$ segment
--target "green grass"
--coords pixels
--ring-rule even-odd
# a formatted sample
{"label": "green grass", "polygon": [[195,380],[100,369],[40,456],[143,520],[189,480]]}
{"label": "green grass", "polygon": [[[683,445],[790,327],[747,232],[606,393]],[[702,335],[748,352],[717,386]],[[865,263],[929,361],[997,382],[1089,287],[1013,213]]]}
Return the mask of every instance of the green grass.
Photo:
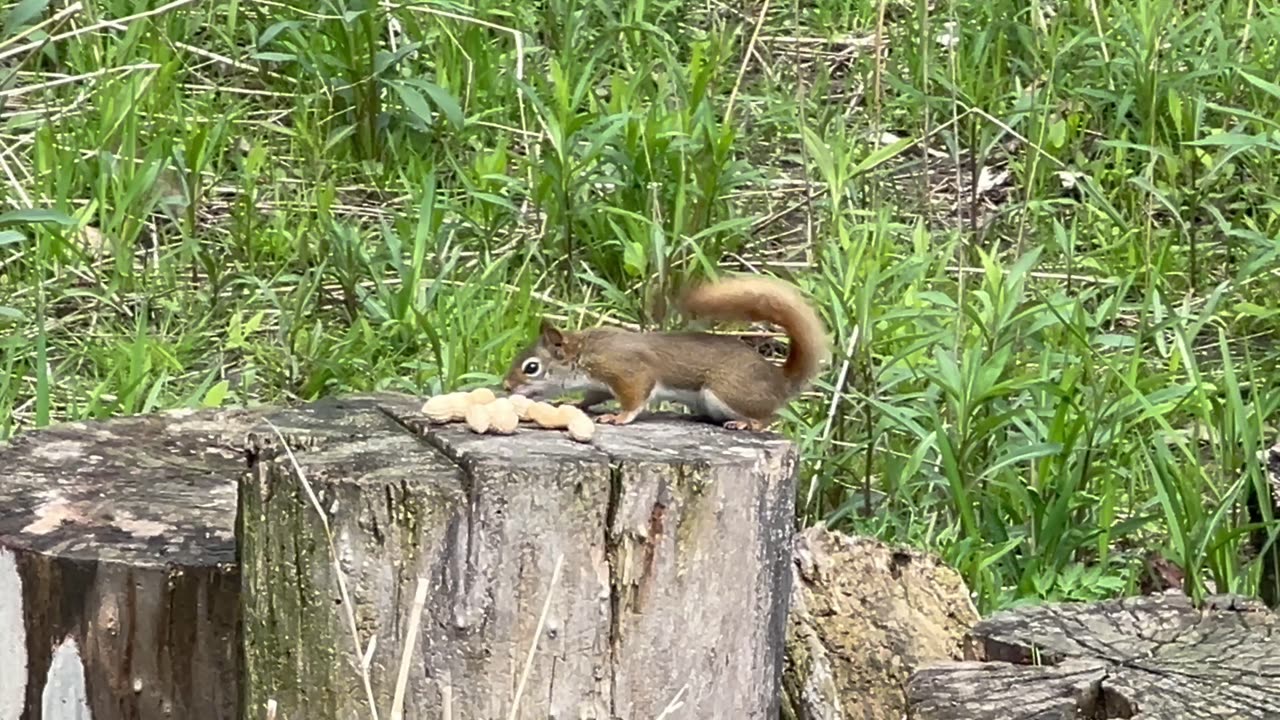
{"label": "green grass", "polygon": [[803,447],[798,519],[934,549],[965,575],[983,612],[1025,601],[1098,598],[1137,591],[1153,553],[1187,570],[1187,591],[1271,592],[1270,509],[1249,512],[1250,493],[1267,491],[1256,457],[1276,436],[1280,318],[1280,10],[1251,0],[865,3],[840,0],[742,5],[661,0],[625,4],[572,0],[399,3],[92,0],[76,13],[24,0],[0,11],[0,437],[65,419],[106,417],[172,407],[286,402],[369,388],[426,393],[493,382],[545,312],[575,327],[611,321],[657,327],[677,323],[662,301],[675,287],[711,272],[762,271],[794,279],[818,300],[837,349],[831,368],[786,414],[783,429]]}

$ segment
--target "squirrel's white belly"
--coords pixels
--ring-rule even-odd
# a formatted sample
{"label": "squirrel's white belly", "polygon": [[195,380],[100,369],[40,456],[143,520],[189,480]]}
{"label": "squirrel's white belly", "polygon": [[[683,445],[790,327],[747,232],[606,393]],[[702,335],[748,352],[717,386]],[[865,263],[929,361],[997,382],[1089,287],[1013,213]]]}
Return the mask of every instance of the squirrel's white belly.
{"label": "squirrel's white belly", "polygon": [[705,388],[698,390],[687,390],[667,387],[659,384],[654,389],[650,395],[649,402],[676,402],[687,406],[692,412],[708,416],[717,421],[723,421],[741,419],[740,415],[734,412],[719,398],[711,391]]}

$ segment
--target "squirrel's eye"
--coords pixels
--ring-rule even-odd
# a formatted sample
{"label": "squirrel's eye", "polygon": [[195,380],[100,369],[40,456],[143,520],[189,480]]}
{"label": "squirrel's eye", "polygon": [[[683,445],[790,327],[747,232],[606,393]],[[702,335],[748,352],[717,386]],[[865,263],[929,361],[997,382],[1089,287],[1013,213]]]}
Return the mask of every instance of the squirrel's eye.
{"label": "squirrel's eye", "polygon": [[532,376],[538,374],[541,368],[540,362],[535,359],[530,359],[525,362],[522,367],[522,372],[526,375]]}

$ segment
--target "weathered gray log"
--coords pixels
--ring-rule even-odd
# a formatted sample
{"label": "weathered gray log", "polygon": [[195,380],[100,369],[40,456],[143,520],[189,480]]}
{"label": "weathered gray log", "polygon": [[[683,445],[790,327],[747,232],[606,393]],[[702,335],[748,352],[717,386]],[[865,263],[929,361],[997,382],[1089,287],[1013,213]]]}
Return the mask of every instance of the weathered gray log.
{"label": "weathered gray log", "polygon": [[939,664],[916,672],[908,685],[909,717],[921,720],[1062,720],[1096,718],[1140,718],[1144,720],[1264,719],[1280,717],[1280,617],[1258,602],[1225,596],[1213,597],[1203,608],[1195,608],[1183,594],[1164,594],[1089,604],[1045,605],[999,613],[975,625],[966,655],[971,661]]}
{"label": "weathered gray log", "polygon": [[235,437],[256,420],[252,412],[176,412],[97,423],[71,423],[21,435],[0,448],[0,673],[0,720],[97,718],[222,720],[235,717],[237,701],[239,597],[233,533],[236,478],[244,469],[243,453],[235,450]]}
{"label": "weathered gray log", "polygon": [[[461,425],[427,427],[416,414],[420,399],[384,397],[378,402],[354,402],[339,410],[309,408],[274,416],[293,453],[265,433],[256,435],[254,469],[240,491],[240,531],[245,623],[245,708],[249,717],[262,717],[270,702],[284,719],[371,717],[366,702],[371,696],[380,718],[389,718],[402,656],[408,656],[403,717],[507,718],[564,718],[679,718],[761,720],[776,717],[790,572],[795,456],[792,446],[776,436],[727,431],[695,421],[647,417],[621,428],[599,426],[592,444],[576,444],[559,431],[524,428],[513,436],[475,435]],[[424,582],[421,608],[414,608],[419,579]],[[368,687],[358,669],[367,656]]]}
{"label": "weathered gray log", "polygon": [[788,619],[787,656],[783,679],[783,718],[790,720],[900,720],[906,709],[905,683],[912,672],[924,665],[941,660],[963,658],[962,638],[979,618],[961,576],[932,555],[909,548],[894,547],[870,538],[847,536],[819,525],[806,529],[795,537],[792,593]]}

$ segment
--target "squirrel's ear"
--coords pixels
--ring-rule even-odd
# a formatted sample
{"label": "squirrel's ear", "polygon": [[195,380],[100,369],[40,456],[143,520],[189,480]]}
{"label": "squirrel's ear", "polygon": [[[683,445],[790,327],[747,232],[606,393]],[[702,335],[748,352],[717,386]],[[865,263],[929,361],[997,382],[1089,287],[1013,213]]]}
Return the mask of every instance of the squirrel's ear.
{"label": "squirrel's ear", "polygon": [[563,334],[549,319],[545,317],[541,319],[540,330],[541,338],[544,344],[553,347],[561,347],[564,342],[564,338]]}

